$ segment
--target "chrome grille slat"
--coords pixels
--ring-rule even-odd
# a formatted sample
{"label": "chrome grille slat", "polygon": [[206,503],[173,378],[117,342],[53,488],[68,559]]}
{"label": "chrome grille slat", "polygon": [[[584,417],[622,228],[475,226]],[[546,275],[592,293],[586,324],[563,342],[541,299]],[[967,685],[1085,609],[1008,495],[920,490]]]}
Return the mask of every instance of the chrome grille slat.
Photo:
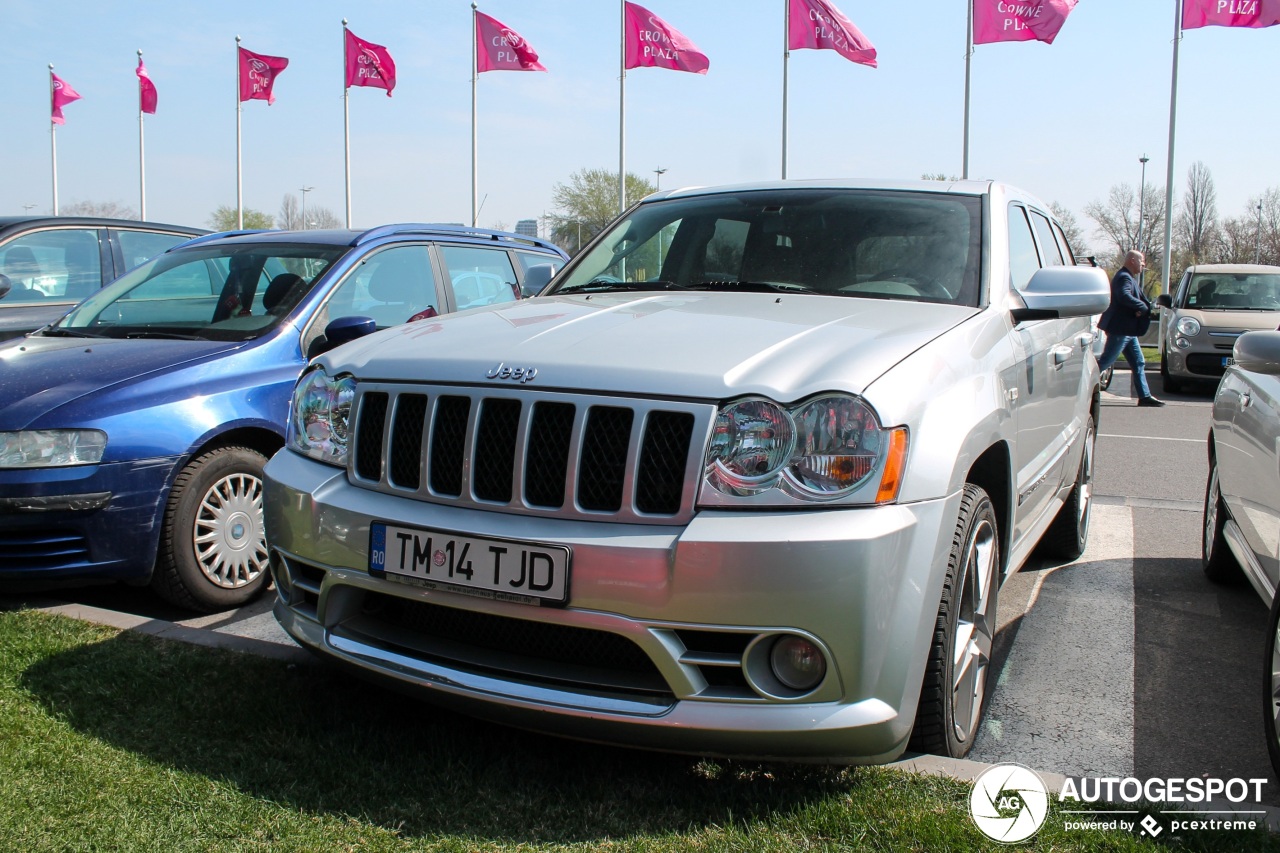
{"label": "chrome grille slat", "polygon": [[656,524],[683,524],[691,518],[701,464],[714,413],[713,404],[683,401],[644,400],[505,387],[472,389],[404,383],[360,383],[354,403],[356,431],[348,476],[353,485],[428,502],[532,515]]}

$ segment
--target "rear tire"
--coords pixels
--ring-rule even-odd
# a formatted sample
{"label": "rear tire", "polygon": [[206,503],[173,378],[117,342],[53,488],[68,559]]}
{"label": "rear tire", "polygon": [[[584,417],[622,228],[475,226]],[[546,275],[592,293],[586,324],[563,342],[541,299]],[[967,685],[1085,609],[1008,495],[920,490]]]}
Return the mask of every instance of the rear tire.
{"label": "rear tire", "polygon": [[1042,539],[1042,550],[1050,555],[1068,561],[1077,560],[1083,553],[1087,544],[1091,511],[1091,502],[1093,482],[1093,460],[1096,432],[1092,415],[1086,421],[1082,457],[1074,486],[1066,501]]}
{"label": "rear tire", "polygon": [[238,607],[252,600],[265,589],[269,577],[262,505],[264,455],[246,447],[224,447],[207,452],[187,465],[177,476],[166,507],[159,552],[150,585],[160,597],[178,606],[206,613]]}
{"label": "rear tire", "polygon": [[1220,584],[1238,583],[1243,577],[1243,573],[1227,543],[1223,532],[1228,515],[1226,507],[1221,495],[1216,456],[1211,455],[1209,461],[1209,472],[1203,514],[1202,543],[1202,560],[1204,573],[1210,581]]}
{"label": "rear tire", "polygon": [[910,744],[912,750],[959,758],[969,753],[979,729],[984,704],[994,636],[1001,563],[996,513],[987,492],[975,485],[966,484],[963,492],[944,585]]}

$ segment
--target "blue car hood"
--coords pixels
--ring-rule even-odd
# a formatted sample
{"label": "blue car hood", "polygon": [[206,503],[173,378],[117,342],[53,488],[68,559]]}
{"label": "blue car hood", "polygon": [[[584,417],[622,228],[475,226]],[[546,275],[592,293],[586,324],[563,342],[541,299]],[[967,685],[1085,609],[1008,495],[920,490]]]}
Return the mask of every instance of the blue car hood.
{"label": "blue car hood", "polygon": [[236,342],[62,338],[48,337],[26,337],[0,346],[0,429],[21,429],[43,414],[82,397],[124,383],[133,382],[237,349],[244,344]]}

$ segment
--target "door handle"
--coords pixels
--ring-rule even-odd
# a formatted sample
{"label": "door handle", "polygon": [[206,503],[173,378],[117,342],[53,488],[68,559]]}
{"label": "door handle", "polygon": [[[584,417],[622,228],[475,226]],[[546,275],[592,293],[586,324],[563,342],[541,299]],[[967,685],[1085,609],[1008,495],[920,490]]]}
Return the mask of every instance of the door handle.
{"label": "door handle", "polygon": [[1239,402],[1239,407],[1242,412],[1251,405],[1251,397],[1250,392],[1246,391],[1240,395]]}
{"label": "door handle", "polygon": [[1051,353],[1054,365],[1061,365],[1068,361],[1073,351],[1072,347],[1064,346],[1059,346],[1052,348]]}

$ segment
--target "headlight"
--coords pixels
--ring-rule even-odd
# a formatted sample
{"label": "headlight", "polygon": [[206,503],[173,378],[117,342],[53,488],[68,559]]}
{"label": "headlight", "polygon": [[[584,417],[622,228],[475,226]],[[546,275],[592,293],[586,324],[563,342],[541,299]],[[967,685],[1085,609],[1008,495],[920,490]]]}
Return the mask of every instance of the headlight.
{"label": "headlight", "polygon": [[107,434],[98,430],[71,430],[32,430],[0,432],[0,468],[61,467],[96,464],[101,461],[107,442]]}
{"label": "headlight", "polygon": [[288,447],[315,460],[341,467],[346,466],[350,431],[349,419],[355,390],[355,380],[348,376],[330,379],[321,368],[305,374],[295,388],[292,399],[286,437]]}
{"label": "headlight", "polygon": [[831,394],[812,399],[790,409],[767,400],[751,399],[728,405],[718,413],[706,467],[706,482],[719,493],[746,498],[775,489],[800,500],[830,500],[845,497],[867,488],[866,502],[887,502],[896,498],[906,454],[907,438],[906,428],[883,429],[873,410],[861,399],[847,395]]}
{"label": "headlight", "polygon": [[1180,317],[1176,325],[1177,331],[1182,335],[1189,337],[1193,337],[1201,332],[1201,325],[1197,320],[1191,317]]}

